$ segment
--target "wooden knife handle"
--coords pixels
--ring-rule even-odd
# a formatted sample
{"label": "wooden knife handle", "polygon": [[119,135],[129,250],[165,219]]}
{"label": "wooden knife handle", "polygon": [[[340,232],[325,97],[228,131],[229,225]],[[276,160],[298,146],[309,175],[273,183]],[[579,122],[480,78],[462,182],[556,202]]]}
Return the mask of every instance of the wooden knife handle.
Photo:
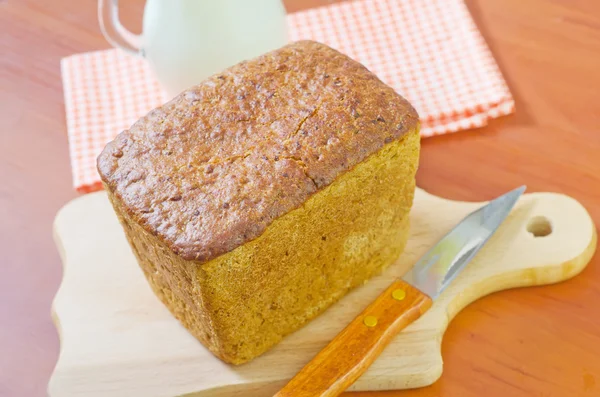
{"label": "wooden knife handle", "polygon": [[342,331],[281,390],[274,396],[278,397],[301,396],[336,396],[340,394],[365,372],[386,346],[402,329],[417,319],[431,307],[432,301],[429,297],[409,284],[401,280],[397,280],[392,284],[372,303]]}

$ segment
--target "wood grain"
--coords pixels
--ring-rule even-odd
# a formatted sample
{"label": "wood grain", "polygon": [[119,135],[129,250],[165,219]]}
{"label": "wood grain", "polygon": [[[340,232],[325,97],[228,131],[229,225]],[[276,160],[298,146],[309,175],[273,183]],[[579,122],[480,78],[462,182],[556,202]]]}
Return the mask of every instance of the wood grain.
{"label": "wood grain", "polygon": [[[343,392],[358,379],[377,358],[382,351],[400,331],[421,317],[421,315],[431,307],[432,302],[431,298],[402,280],[396,280],[345,328],[298,373],[275,397],[317,396],[330,397],[337,396]],[[399,299],[394,298],[394,291],[400,291]]]}
{"label": "wood grain", "polygon": [[[242,366],[230,366],[216,358],[183,328],[153,294],[136,261],[104,192],[87,195],[71,202],[61,209],[55,221],[55,236],[65,267],[64,279],[54,301],[53,310],[61,338],[61,353],[49,386],[50,397],[81,395],[89,397],[170,396],[192,394],[196,396],[260,396],[273,395],[388,287],[401,276],[436,242],[469,213],[484,204],[446,200],[417,189],[410,216],[411,230],[405,252],[398,261],[363,286],[354,290],[304,327],[289,335],[267,353]],[[437,299],[429,310],[394,338],[362,376],[349,386],[349,390],[392,390],[422,387],[433,383],[442,375],[443,366],[440,345],[449,322],[460,310],[478,298],[502,289],[552,283],[571,278],[580,272],[589,261],[596,245],[596,235],[593,222],[584,208],[568,196],[550,193],[525,194],[488,243]],[[543,237],[535,237],[545,230],[544,224],[551,225],[551,233]]]}
{"label": "wood grain", "polygon": [[[2,251],[0,293],[0,396],[43,396],[58,355],[58,338],[50,317],[50,305],[61,278],[61,263],[51,238],[51,224],[57,210],[75,195],[71,187],[59,59],[73,53],[108,48],[96,23],[96,0],[18,0],[0,2],[1,49],[0,68],[0,247]],[[553,191],[567,193],[586,205],[596,222],[600,222],[600,106],[597,91],[600,80],[600,2],[591,0],[466,0],[470,10],[496,58],[516,99],[517,113],[478,130],[424,140],[418,184],[437,195],[458,199],[483,201],[526,182],[531,191]],[[583,273],[571,281],[548,287],[509,291],[493,295],[472,304],[458,315],[447,330],[442,348],[446,369],[442,378],[431,387],[385,395],[432,397],[437,396],[597,396],[600,390],[600,283],[600,258],[597,254]],[[138,33],[143,0],[120,1],[124,24]],[[331,2],[326,0],[286,0],[289,10]]]}

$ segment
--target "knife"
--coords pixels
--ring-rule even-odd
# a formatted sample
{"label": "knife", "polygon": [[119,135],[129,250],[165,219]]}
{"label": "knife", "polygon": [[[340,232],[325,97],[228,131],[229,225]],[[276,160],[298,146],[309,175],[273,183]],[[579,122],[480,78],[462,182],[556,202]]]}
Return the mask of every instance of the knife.
{"label": "knife", "polygon": [[404,328],[416,320],[431,307],[432,303],[444,290],[484,245],[503,222],[525,190],[524,185],[497,198],[468,215],[421,258],[404,278],[395,281],[320,352],[281,390],[274,396],[278,397],[301,396],[336,396],[340,394],[363,374],[379,355],[387,344]]}

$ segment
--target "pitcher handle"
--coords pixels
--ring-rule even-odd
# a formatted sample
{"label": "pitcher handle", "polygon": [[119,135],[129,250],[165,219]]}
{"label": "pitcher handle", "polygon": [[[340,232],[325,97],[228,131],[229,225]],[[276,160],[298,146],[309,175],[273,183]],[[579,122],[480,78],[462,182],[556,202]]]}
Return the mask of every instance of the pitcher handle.
{"label": "pitcher handle", "polygon": [[120,23],[118,11],[118,0],[98,0],[98,13],[99,23],[102,33],[108,42],[115,47],[117,47],[131,54],[144,56],[141,47],[141,35],[137,35],[129,31]]}

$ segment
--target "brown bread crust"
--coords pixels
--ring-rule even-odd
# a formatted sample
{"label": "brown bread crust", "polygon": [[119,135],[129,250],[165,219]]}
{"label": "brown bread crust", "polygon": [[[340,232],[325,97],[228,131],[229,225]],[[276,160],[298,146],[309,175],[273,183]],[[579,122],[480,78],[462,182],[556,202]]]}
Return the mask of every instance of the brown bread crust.
{"label": "brown bread crust", "polygon": [[311,195],[329,185],[339,176],[381,149],[384,145],[398,139],[417,127],[418,117],[412,106],[359,63],[324,45],[303,40],[233,67],[182,93],[166,104],[152,111],[109,143],[98,158],[98,170],[104,183],[130,218],[163,242],[181,259],[207,262],[261,235],[274,220],[302,205]]}

